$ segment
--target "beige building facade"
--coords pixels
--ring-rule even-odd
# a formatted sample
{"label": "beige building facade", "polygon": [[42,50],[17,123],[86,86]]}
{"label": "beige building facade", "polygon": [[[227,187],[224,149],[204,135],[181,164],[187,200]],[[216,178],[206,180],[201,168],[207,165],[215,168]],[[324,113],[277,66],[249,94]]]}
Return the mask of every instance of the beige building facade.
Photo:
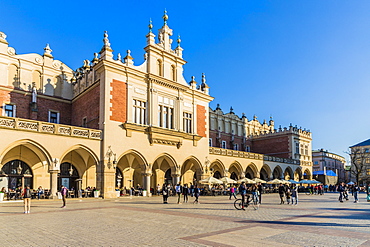
{"label": "beige building facade", "polygon": [[[210,117],[209,102],[213,100],[209,93],[209,88],[203,73],[200,82],[195,81],[195,76],[187,82],[183,75],[183,66],[186,62],[183,58],[180,37],[176,41],[176,48],[172,44],[172,30],[167,23],[168,17],[165,12],[163,25],[158,31],[156,36],[153,32],[153,26],[150,22],[143,64],[136,65],[130,51],[122,58],[119,52],[115,55],[107,33],[104,33],[102,49],[91,60],[85,60],[82,67],[74,71],[60,61],[54,59],[49,44],[45,47],[43,55],[33,54],[17,55],[14,48],[10,47],[5,34],[0,32],[0,102],[3,109],[0,121],[0,131],[4,141],[0,143],[0,164],[2,185],[13,187],[28,185],[34,188],[41,186],[50,189],[54,197],[61,184],[78,189],[88,187],[96,187],[104,198],[116,197],[115,188],[141,186],[148,191],[165,182],[175,183],[194,183],[205,177],[217,175],[240,178],[245,177],[282,178],[299,180],[305,174],[311,174],[312,169],[310,164],[302,165],[299,159],[295,159],[255,153],[250,150],[231,150],[226,147],[210,147]],[[273,126],[262,130],[273,132]]]}

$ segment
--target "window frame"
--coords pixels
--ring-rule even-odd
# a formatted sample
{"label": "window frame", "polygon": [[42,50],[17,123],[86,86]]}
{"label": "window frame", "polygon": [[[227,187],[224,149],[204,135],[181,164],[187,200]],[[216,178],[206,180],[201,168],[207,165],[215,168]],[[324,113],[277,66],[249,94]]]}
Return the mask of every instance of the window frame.
{"label": "window frame", "polygon": [[[60,112],[55,110],[50,110],[49,108],[48,115],[48,122],[51,123],[59,124],[60,122]],[[53,116],[50,116],[54,113],[56,113],[56,122],[51,122],[51,117]]]}

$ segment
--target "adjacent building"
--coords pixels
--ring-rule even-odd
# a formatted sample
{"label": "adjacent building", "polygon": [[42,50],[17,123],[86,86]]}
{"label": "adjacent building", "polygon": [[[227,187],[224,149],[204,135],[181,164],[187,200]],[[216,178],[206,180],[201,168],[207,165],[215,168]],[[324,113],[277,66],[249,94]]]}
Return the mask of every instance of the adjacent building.
{"label": "adjacent building", "polygon": [[209,176],[239,178],[248,177],[260,177],[268,180],[273,178],[300,179],[304,177],[311,178],[312,171],[311,148],[311,132],[295,127],[275,129],[273,121],[259,123],[256,118],[249,122],[244,115],[241,119],[233,113],[225,114],[219,109],[211,110],[208,103],[213,100],[204,74],[200,75],[201,81],[197,82],[194,77],[187,81],[183,75],[183,50],[180,37],[173,48],[172,29],[167,25],[168,17],[165,12],[162,26],[155,36],[151,22],[144,50],[145,61],[139,65],[135,65],[133,56],[128,49],[124,57],[118,52],[114,54],[107,32],[104,33],[101,51],[95,53],[92,60],[84,59],[82,67],[74,70],[53,57],[50,45],[45,46],[43,54],[17,54],[14,48],[9,45],[6,35],[0,31],[0,102],[2,109],[0,120],[0,132],[3,140],[0,144],[0,185],[11,188],[28,185],[35,189],[40,185],[51,190],[51,195],[55,197],[58,187],[63,184],[69,188],[81,189],[89,186],[98,188],[104,198],[116,197],[115,188],[141,186],[147,191],[165,182],[174,183],[193,183]]}
{"label": "adjacent building", "polygon": [[[317,150],[313,150],[312,152],[313,170],[313,174],[319,175],[330,176],[335,176],[337,177],[336,182],[340,182],[341,181],[346,182],[347,179],[345,167],[346,165],[346,161],[344,157],[327,151],[328,150],[321,149]],[[333,172],[328,172],[331,171]]]}

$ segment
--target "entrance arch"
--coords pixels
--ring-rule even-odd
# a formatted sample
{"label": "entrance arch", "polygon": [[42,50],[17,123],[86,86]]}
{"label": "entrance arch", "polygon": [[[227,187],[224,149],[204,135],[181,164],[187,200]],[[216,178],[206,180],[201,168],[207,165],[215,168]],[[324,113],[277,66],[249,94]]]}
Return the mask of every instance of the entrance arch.
{"label": "entrance arch", "polygon": [[261,169],[260,172],[260,179],[267,181],[270,180],[271,176],[271,171],[270,167],[266,164],[264,164]]}
{"label": "entrance arch", "polygon": [[161,187],[164,183],[173,184],[179,181],[175,181],[173,177],[173,175],[177,174],[179,172],[177,166],[173,157],[168,154],[163,154],[157,158],[154,162],[152,166],[152,177],[150,185],[151,185],[151,188],[156,188],[159,184]]}
{"label": "entrance arch", "polygon": [[196,184],[201,178],[202,173],[203,173],[200,161],[197,158],[193,157],[189,157],[183,164],[181,168],[181,180],[182,184]]}
{"label": "entrance arch", "polygon": [[282,177],[282,170],[280,166],[276,166],[273,171],[273,179],[281,179]]}
{"label": "entrance arch", "polygon": [[301,168],[298,167],[295,171],[294,174],[294,180],[296,181],[300,181],[302,177],[302,172]]}
{"label": "entrance arch", "polygon": [[253,163],[252,163],[248,165],[245,172],[245,177],[251,179],[255,178],[256,176],[257,178],[258,170],[255,164]]}
{"label": "entrance arch", "polygon": [[214,176],[216,174],[217,174],[216,176],[221,176],[221,178],[225,176],[225,168],[222,162],[218,160],[214,161],[213,161],[210,166],[210,170],[212,175],[210,176]]}
{"label": "entrance arch", "polygon": [[229,171],[230,175],[230,178],[235,180],[239,180],[240,179],[243,172],[243,169],[239,162],[235,162],[231,164],[228,171]]}
{"label": "entrance arch", "polygon": [[[143,156],[138,152],[134,150],[130,150],[118,158],[117,167],[117,169],[121,172],[122,176],[122,188],[126,187],[126,189],[134,187],[137,188],[138,186],[142,187],[143,183],[143,179],[142,174],[145,170],[146,165],[147,163]],[[116,181],[116,185],[117,183],[119,181]]]}
{"label": "entrance arch", "polygon": [[284,172],[284,178],[285,180],[294,179],[294,175],[292,170],[291,167],[287,167]]}
{"label": "entrance arch", "polygon": [[60,171],[58,175],[58,188],[62,187],[61,186],[61,185],[65,186],[68,190],[74,190],[79,189],[78,178],[79,180],[80,176],[76,167],[72,164],[68,162],[65,162],[60,165]]}
{"label": "entrance arch", "polygon": [[311,173],[309,169],[305,169],[304,172],[303,176],[305,180],[306,179],[311,180],[312,178],[312,177]]}
{"label": "entrance arch", "polygon": [[18,160],[13,160],[6,163],[2,168],[2,172],[4,177],[8,180],[8,184],[7,185],[8,189],[14,190],[20,187],[24,188],[26,186],[30,186],[28,187],[33,188],[33,175],[32,170],[26,163],[22,161],[17,159]]}

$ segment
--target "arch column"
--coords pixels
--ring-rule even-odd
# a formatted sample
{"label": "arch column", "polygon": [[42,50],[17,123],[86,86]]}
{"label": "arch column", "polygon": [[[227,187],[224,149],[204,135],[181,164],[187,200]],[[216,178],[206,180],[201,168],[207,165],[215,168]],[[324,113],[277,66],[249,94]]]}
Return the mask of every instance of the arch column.
{"label": "arch column", "polygon": [[57,198],[57,194],[58,190],[57,186],[58,184],[58,176],[59,170],[49,170],[50,176],[50,194],[49,198],[52,199],[53,199]]}
{"label": "arch column", "polygon": [[150,196],[150,191],[151,193],[150,188],[151,181],[150,179],[152,175],[153,174],[148,172],[146,173],[142,173],[143,181],[143,189],[147,191],[147,196]]}
{"label": "arch column", "polygon": [[172,178],[173,184],[174,185],[178,184],[180,181],[180,176],[182,175],[178,174],[171,174]]}

